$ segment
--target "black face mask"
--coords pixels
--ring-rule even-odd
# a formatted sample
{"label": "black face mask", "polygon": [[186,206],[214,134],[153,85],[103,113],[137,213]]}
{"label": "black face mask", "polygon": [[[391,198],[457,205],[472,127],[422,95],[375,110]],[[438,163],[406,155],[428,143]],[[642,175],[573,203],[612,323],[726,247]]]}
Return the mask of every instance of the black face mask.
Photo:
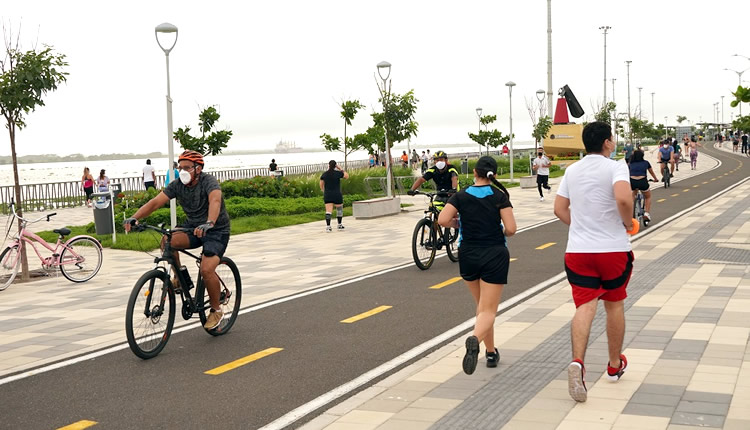
{"label": "black face mask", "polygon": [[540,156],[540,157],[544,154],[540,152],[539,154],[538,152],[538,156]]}

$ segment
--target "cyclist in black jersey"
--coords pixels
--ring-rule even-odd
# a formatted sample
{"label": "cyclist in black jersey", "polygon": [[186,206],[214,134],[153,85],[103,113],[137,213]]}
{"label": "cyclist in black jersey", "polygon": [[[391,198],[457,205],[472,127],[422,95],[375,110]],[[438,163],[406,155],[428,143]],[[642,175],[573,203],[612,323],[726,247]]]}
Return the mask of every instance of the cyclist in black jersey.
{"label": "cyclist in black jersey", "polygon": [[[458,188],[458,171],[453,165],[449,164],[447,154],[443,151],[436,151],[434,155],[435,165],[427,169],[422,177],[418,178],[407,194],[412,195],[425,181],[433,180],[437,190],[452,190],[454,193]],[[440,201],[436,198],[434,202],[436,207],[441,210],[446,201]]]}

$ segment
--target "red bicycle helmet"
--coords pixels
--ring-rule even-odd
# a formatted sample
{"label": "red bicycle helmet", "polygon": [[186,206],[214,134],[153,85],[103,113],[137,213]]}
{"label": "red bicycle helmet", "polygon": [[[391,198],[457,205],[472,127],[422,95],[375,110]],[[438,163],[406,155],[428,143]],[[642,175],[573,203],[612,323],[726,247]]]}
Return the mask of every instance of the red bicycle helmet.
{"label": "red bicycle helmet", "polygon": [[178,162],[184,160],[191,161],[202,166],[204,165],[203,156],[202,154],[196,151],[190,150],[186,150],[178,157]]}

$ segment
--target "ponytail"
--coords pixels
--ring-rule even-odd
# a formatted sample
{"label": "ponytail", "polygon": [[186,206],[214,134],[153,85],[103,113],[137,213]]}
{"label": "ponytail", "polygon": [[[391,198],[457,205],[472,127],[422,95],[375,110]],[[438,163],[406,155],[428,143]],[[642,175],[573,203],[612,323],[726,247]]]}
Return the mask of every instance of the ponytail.
{"label": "ponytail", "polygon": [[505,193],[508,198],[510,197],[509,191],[504,187],[504,185],[495,178],[495,173],[490,170],[486,170],[479,168],[474,168],[480,176],[484,176],[488,178],[492,183],[492,184]]}

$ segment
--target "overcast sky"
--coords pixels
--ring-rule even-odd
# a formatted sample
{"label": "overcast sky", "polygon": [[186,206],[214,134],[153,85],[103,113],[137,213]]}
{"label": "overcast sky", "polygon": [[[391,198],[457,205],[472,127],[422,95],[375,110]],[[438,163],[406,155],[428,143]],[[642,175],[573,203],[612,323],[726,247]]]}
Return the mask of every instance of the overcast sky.
{"label": "overcast sky", "polygon": [[[45,98],[47,105],[28,116],[28,127],[17,134],[18,155],[41,153],[91,153],[166,151],[166,71],[164,54],[155,41],[154,26],[167,21],[179,27],[179,39],[170,56],[174,125],[196,127],[199,108],[215,104],[222,115],[219,125],[235,131],[229,150],[272,148],[280,140],[291,140],[304,147],[320,147],[320,133],[344,134],[337,104],[341,99],[358,99],[368,107],[356,117],[350,133],[363,131],[371,124],[370,111],[378,108],[374,66],[384,59],[392,64],[393,91],[401,93],[413,88],[418,99],[419,136],[411,142],[436,149],[445,144],[468,142],[467,132],[477,129],[476,107],[498,116],[497,129],[509,132],[509,96],[505,82],[515,81],[512,100],[515,140],[530,140],[531,125],[525,99],[537,104],[535,91],[547,88],[547,1],[327,1],[135,1],[118,3],[95,1],[3,1],[2,12],[7,33],[9,23],[16,32],[20,21],[23,48],[31,48],[35,42],[49,44],[68,57],[68,82]],[[620,112],[627,109],[626,60],[630,60],[631,110],[637,109],[642,86],[642,112],[651,119],[651,92],[655,92],[655,123],[673,122],[677,114],[694,121],[713,121],[713,104],[724,98],[724,121],[731,120],[730,93],[738,84],[738,75],[722,69],[750,69],[750,61],[732,54],[750,55],[747,23],[732,18],[750,16],[750,4],[747,0],[702,2],[633,0],[629,2],[552,1],[553,93],[567,83],[590,115],[603,97],[603,36],[599,26],[611,25],[607,38],[607,99],[612,99],[611,78],[615,78],[615,98]],[[0,156],[11,153],[7,131],[0,132]]]}

